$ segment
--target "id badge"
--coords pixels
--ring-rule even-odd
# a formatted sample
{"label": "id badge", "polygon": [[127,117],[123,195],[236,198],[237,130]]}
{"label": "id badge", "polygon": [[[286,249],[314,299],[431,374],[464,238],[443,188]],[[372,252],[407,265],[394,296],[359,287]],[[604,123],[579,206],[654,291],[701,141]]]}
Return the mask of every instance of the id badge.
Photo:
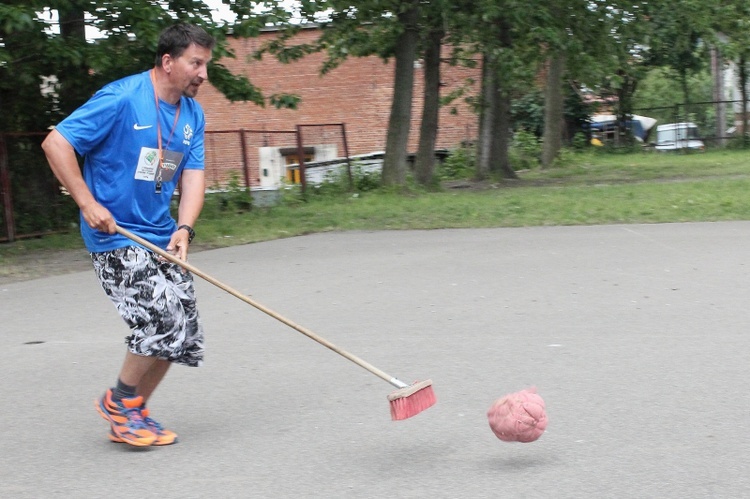
{"label": "id badge", "polygon": [[183,153],[167,150],[163,150],[163,160],[159,162],[159,153],[158,149],[143,147],[140,154],[134,178],[139,180],[155,182],[155,193],[161,193],[161,184],[172,180],[183,157]]}

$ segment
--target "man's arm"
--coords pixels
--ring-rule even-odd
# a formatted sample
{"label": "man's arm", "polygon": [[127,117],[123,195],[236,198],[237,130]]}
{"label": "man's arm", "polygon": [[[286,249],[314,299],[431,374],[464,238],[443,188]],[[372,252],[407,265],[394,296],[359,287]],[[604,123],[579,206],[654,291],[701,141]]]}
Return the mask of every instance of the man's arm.
{"label": "man's arm", "polygon": [[[203,170],[189,169],[183,171],[180,181],[180,202],[178,210],[178,227],[182,225],[187,225],[193,228],[203,206],[205,193],[205,176]],[[178,230],[172,236],[169,244],[167,250],[179,257],[183,261],[187,260],[187,256],[189,243],[189,236],[186,230]]]}
{"label": "man's arm", "polygon": [[92,228],[110,234],[115,233],[116,222],[111,214],[107,209],[97,202],[85,183],[79,167],[74,148],[58,131],[54,130],[45,138],[42,146],[52,170],[59,181],[65,187],[79,207],[85,222]]}

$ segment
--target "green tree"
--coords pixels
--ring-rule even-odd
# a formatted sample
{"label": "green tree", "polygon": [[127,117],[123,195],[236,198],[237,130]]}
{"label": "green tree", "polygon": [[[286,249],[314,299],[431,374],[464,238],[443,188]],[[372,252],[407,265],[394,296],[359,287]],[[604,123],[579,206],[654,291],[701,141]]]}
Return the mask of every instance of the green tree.
{"label": "green tree", "polygon": [[684,97],[684,101],[687,105],[691,101],[690,88],[688,81],[689,77],[705,68],[708,57],[708,45],[706,41],[712,36],[713,10],[712,0],[661,0],[647,4],[645,9],[648,16],[650,29],[646,54],[648,63],[655,67],[668,67],[677,75]]}
{"label": "green tree", "polygon": [[600,71],[606,67],[606,62],[613,49],[610,39],[620,17],[612,14],[633,8],[631,3],[607,1],[595,1],[566,0],[558,2],[540,2],[532,7],[539,12],[537,23],[541,26],[529,41],[543,47],[544,66],[546,77],[544,95],[545,95],[543,147],[541,158],[542,167],[550,166],[557,157],[562,146],[562,138],[566,131],[564,113],[568,86],[571,81],[591,83],[602,76]]}
{"label": "green tree", "polygon": [[0,4],[0,110],[0,131],[44,130],[50,123],[48,115],[50,97],[42,93],[41,88],[45,82],[44,76],[52,74],[53,65],[42,53],[48,38],[44,33],[44,25],[37,17],[36,12],[43,10],[39,2],[26,2],[19,1]]}
{"label": "green tree", "polygon": [[748,126],[748,89],[750,85],[750,28],[750,3],[744,0],[720,0],[715,11],[715,29],[717,33],[717,39],[715,43],[719,46],[724,57],[734,62],[736,70],[736,80],[734,84],[740,89],[741,103],[740,117],[742,125],[741,130],[746,143],[750,142],[750,130]]}
{"label": "green tree", "polygon": [[446,0],[427,2],[416,0],[371,0],[358,2],[354,5],[346,0],[329,0],[313,2],[301,2],[295,16],[298,20],[317,21],[321,31],[320,37],[312,43],[294,44],[294,37],[301,26],[280,18],[280,35],[260,49],[256,56],[261,57],[266,53],[274,54],[281,62],[292,61],[316,52],[325,52],[327,56],[321,67],[321,73],[326,74],[349,57],[378,56],[385,61],[394,60],[394,87],[388,123],[382,178],[384,185],[404,185],[407,174],[407,149],[412,120],[414,65],[419,56],[423,56],[425,71],[425,90],[418,150],[415,165],[417,182],[426,185],[432,184],[434,175],[434,149],[437,132],[440,101],[440,87],[441,44],[447,32],[448,17],[443,10],[451,3]]}
{"label": "green tree", "polygon": [[533,82],[536,70],[535,63],[538,59],[539,47],[525,43],[532,22],[528,19],[529,10],[523,1],[509,0],[498,2],[494,0],[457,2],[458,8],[453,12],[455,29],[461,32],[460,40],[466,47],[464,51],[469,54],[480,54],[482,63],[480,94],[475,101],[479,123],[479,131],[477,140],[476,167],[475,175],[479,180],[495,174],[511,178],[517,177],[508,156],[511,135],[511,103],[518,90]]}
{"label": "green tree", "polygon": [[[253,36],[270,20],[279,16],[279,10],[269,9],[259,14],[253,11],[255,2],[234,2],[232,6],[238,21],[230,23],[213,21],[209,7],[201,0],[172,0],[167,3],[155,0],[88,1],[84,0],[10,0],[0,4],[0,101],[4,109],[0,119],[0,131],[43,130],[55,123],[85,101],[96,89],[108,82],[145,69],[152,65],[159,32],[177,20],[201,25],[217,39],[214,61],[224,57],[234,57],[228,43],[228,36]],[[221,63],[212,62],[209,71],[212,84],[233,101],[252,101],[262,106],[269,101],[294,105],[294,101],[275,95],[267,97],[244,76],[233,74]],[[97,39],[89,40],[85,35],[86,26],[99,32]]]}
{"label": "green tree", "polygon": [[[632,98],[634,109],[641,114],[648,112],[648,116],[655,119],[661,123],[667,123],[686,118],[696,122],[700,125],[706,124],[708,116],[706,114],[707,107],[696,108],[690,117],[681,116],[678,112],[684,103],[684,94],[680,85],[675,85],[673,72],[666,68],[651,68],[639,82],[638,88]],[[698,101],[704,102],[712,100],[712,84],[710,74],[705,69],[687,78],[687,83],[690,94]]]}

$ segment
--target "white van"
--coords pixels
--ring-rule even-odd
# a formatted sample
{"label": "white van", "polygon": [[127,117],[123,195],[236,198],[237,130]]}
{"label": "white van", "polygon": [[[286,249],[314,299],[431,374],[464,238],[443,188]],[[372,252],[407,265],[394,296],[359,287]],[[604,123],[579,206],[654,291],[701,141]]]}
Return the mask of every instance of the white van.
{"label": "white van", "polygon": [[703,151],[706,147],[700,138],[697,126],[693,123],[689,122],[677,123],[658,125],[656,129],[656,138],[655,149],[661,151],[666,151],[684,149]]}

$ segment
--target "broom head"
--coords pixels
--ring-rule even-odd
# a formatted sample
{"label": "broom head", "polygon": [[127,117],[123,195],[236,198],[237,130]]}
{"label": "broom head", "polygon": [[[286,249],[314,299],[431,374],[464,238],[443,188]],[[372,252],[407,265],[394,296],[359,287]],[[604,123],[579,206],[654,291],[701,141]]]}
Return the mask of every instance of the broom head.
{"label": "broom head", "polygon": [[427,409],[436,403],[436,397],[432,388],[432,380],[426,380],[424,381],[416,382],[408,387],[402,388],[390,394],[388,398],[390,405],[392,420],[402,420],[414,416]]}

